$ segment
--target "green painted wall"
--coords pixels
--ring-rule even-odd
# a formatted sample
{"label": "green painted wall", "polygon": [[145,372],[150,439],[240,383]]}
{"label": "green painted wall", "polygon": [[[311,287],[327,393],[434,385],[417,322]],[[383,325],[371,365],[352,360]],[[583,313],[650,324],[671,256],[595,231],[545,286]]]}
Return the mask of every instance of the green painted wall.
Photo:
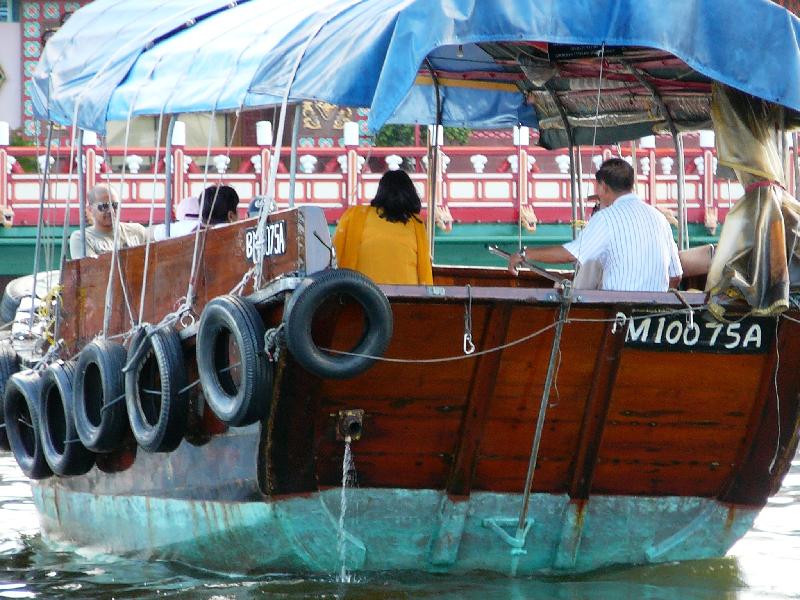
{"label": "green painted wall", "polygon": [[[455,224],[451,233],[436,231],[435,263],[442,265],[483,266],[506,266],[503,260],[489,253],[486,249],[487,244],[496,244],[510,252],[517,251],[519,240],[518,227],[510,224]],[[36,231],[34,227],[0,228],[0,275],[24,275],[32,272],[34,255]],[[571,240],[571,230],[569,224],[540,224],[534,234],[523,230],[522,244],[528,246],[559,244]],[[56,227],[45,229],[46,248],[42,255],[40,270],[57,268],[61,249],[62,230]],[[715,242],[717,238],[708,234],[702,225],[694,224],[689,227],[691,243],[695,245]]]}

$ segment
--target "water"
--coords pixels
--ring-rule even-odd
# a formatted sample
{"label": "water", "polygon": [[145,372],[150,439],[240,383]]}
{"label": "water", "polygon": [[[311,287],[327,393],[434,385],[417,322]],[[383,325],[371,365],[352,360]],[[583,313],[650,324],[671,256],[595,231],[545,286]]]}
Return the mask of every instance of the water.
{"label": "water", "polygon": [[337,581],[340,583],[349,583],[354,580],[347,569],[346,556],[345,520],[347,509],[347,494],[348,482],[350,478],[350,472],[354,467],[351,448],[351,439],[347,437],[345,443],[343,456],[342,475],[342,483],[340,501],[340,511],[338,523],[338,534],[337,538],[338,550],[338,555],[340,566],[340,573]]}
{"label": "water", "polygon": [[513,599],[640,600],[739,600],[800,598],[800,454],[796,459],[780,493],[771,500],[758,519],[755,528],[736,545],[727,558],[643,567],[613,569],[580,577],[553,579],[514,579],[484,575],[451,577],[420,574],[358,576],[347,582],[336,581],[340,573],[326,577],[304,578],[269,573],[261,577],[230,578],[164,562],[147,562],[47,548],[38,536],[38,523],[27,482],[8,453],[0,452],[0,598],[140,599],[182,598],[186,599],[231,600],[270,597],[288,599],[314,598],[383,599],[428,598],[466,599],[505,598]]}

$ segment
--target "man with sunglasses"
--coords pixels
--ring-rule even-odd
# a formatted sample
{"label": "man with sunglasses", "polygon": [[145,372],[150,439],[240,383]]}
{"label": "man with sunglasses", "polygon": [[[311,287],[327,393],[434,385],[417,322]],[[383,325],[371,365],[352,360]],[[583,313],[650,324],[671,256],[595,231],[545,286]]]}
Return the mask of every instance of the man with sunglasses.
{"label": "man with sunglasses", "polygon": [[[92,220],[92,225],[85,228],[85,256],[93,256],[112,251],[114,243],[114,222],[119,206],[118,198],[115,191],[109,185],[97,185],[87,192],[87,216]],[[148,236],[146,228],[139,223],[125,223],[119,222],[119,248],[124,248],[144,244]],[[69,242],[70,246],[70,254],[73,259],[84,257],[83,246],[80,229],[71,234]]]}

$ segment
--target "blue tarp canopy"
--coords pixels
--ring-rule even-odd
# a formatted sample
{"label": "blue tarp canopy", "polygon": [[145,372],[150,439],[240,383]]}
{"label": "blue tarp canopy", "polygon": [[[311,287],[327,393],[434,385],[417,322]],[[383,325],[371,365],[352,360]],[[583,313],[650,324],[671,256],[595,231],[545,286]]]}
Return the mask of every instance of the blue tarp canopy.
{"label": "blue tarp canopy", "polygon": [[565,145],[565,117],[578,143],[635,138],[663,126],[663,105],[679,125],[700,126],[709,116],[710,81],[718,81],[794,110],[800,110],[800,21],[787,10],[767,0],[449,0],[169,0],[97,0],[77,11],[47,44],[35,74],[33,90],[34,111],[42,118],[103,133],[107,121],[125,120],[132,116],[233,110],[279,104],[286,93],[290,101],[317,99],[340,105],[370,108],[369,129],[376,130],[386,122],[434,123],[438,106],[444,125],[495,128],[522,124],[540,128],[545,146]]}

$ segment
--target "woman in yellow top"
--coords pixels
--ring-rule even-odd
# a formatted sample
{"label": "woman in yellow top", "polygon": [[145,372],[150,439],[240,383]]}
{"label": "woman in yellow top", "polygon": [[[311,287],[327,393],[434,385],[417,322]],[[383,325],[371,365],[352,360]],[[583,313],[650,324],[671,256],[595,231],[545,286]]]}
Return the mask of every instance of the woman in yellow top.
{"label": "woman in yellow top", "polygon": [[432,269],[427,236],[424,225],[419,217],[421,202],[413,183],[407,173],[398,170],[386,172],[380,180],[376,194],[370,206],[358,206],[349,208],[342,216],[337,226],[333,239],[339,267],[357,270],[380,284],[432,285]]}

